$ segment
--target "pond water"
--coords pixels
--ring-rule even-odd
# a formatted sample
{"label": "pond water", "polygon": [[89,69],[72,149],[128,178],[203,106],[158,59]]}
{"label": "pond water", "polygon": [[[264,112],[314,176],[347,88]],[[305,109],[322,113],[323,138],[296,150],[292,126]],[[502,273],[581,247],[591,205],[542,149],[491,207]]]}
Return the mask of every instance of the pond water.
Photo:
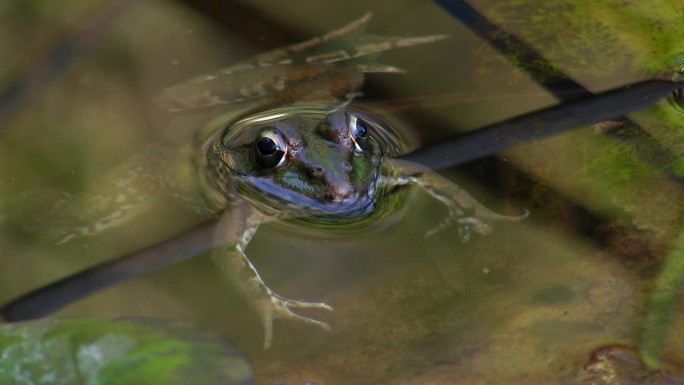
{"label": "pond water", "polygon": [[[444,207],[420,190],[409,190],[391,225],[344,235],[271,224],[260,227],[246,251],[267,285],[286,297],[329,303],[334,313],[305,312],[332,325],[329,333],[289,320],[276,320],[273,347],[264,351],[262,324],[244,300],[223,278],[207,253],[113,287],[61,309],[55,317],[159,317],[180,320],[230,339],[251,358],[259,383],[382,384],[521,383],[575,383],[594,378],[584,367],[592,353],[603,346],[636,346],[645,297],[679,230],[682,188],[636,148],[602,134],[594,127],[583,127],[441,172],[488,207],[512,215],[528,209],[531,217],[519,223],[497,223],[492,234],[461,243],[455,228],[424,237],[445,215]],[[0,49],[9,58],[0,65],[0,85],[23,84],[26,92],[17,92],[0,116],[0,197],[6,202],[28,190],[98,191],[102,175],[195,122],[195,116],[162,110],[151,101],[164,88],[268,50],[324,34],[373,11],[368,32],[388,36],[450,35],[444,41],[383,53],[379,61],[407,70],[402,74],[369,74],[356,104],[398,125],[410,140],[409,148],[418,148],[453,135],[558,103],[556,98],[436,3],[407,1],[319,2],[309,0],[226,2],[212,9],[211,2],[147,1],[118,3],[96,0],[75,3],[66,8],[47,2],[27,3],[17,0],[0,5]],[[673,38],[684,10],[661,2],[642,12],[636,3],[601,1],[592,6],[559,1],[552,7],[533,1],[475,1],[471,4],[497,25],[525,41],[562,72],[593,93],[646,79],[677,54]],[[27,233],[10,226],[0,233],[0,299],[4,304],[24,293],[84,269],[167,239],[194,227],[204,219],[171,198],[120,227],[58,245],[42,233]],[[683,116],[666,101],[629,117],[676,158],[684,150],[679,132]],[[667,363],[680,361],[684,326],[676,317],[664,350]],[[60,221],[40,223],[46,235]],[[675,365],[665,368],[683,376]]]}

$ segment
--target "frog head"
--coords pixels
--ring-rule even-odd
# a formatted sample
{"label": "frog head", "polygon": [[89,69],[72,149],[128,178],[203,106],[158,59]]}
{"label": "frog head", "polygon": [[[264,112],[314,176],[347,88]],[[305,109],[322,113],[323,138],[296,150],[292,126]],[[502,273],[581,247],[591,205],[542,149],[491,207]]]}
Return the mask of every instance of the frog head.
{"label": "frog head", "polygon": [[259,113],[238,121],[225,128],[221,136],[216,138],[210,148],[213,156],[219,161],[214,163],[231,181],[242,197],[258,203],[257,207],[293,216],[335,221],[346,218],[360,218],[373,210],[376,185],[383,152],[373,135],[373,125],[363,117],[344,108],[319,108],[291,106]]}

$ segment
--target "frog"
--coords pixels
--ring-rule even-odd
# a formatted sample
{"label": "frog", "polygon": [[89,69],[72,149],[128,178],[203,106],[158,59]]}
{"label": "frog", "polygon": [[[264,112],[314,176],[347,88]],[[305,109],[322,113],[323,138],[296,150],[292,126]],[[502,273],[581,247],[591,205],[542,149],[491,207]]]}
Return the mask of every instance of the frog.
{"label": "frog", "polygon": [[[193,79],[164,91],[157,100],[168,109],[197,108],[259,98],[260,111],[229,122],[203,143],[204,155],[200,165],[205,185],[213,185],[213,206],[221,208],[220,220],[215,232],[213,258],[226,276],[249,302],[261,320],[264,333],[264,347],[268,348],[273,341],[273,318],[283,318],[307,323],[325,330],[331,329],[327,323],[297,314],[296,309],[333,310],[328,304],[290,299],[277,294],[266,285],[246,254],[246,248],[260,225],[274,220],[297,219],[316,224],[346,225],[372,215],[381,201],[398,188],[415,185],[446,206],[448,213],[445,220],[425,235],[429,236],[454,224],[462,238],[467,240],[471,233],[490,234],[490,221],[518,221],[527,215],[506,216],[487,209],[460,187],[422,165],[385,156],[377,129],[380,124],[369,116],[354,112],[347,102],[361,89],[364,74],[370,72],[399,73],[401,69],[376,62],[374,56],[383,51],[439,41],[447,37],[443,35],[416,37],[379,37],[362,32],[372,16],[368,14],[354,22],[320,37],[260,55],[250,61]],[[258,79],[270,79],[270,83],[225,88],[226,78],[263,71],[269,74]]]}
{"label": "frog", "polygon": [[446,206],[448,213],[444,221],[426,233],[427,237],[455,224],[462,239],[467,240],[473,232],[484,236],[491,232],[490,221],[518,221],[527,215],[505,216],[488,209],[457,185],[420,164],[385,156],[373,129],[378,124],[341,106],[317,107],[306,105],[273,109],[257,114],[246,121],[238,121],[208,143],[204,169],[210,171],[225,203],[214,237],[213,259],[252,306],[262,321],[265,338],[264,345],[267,349],[273,340],[273,318],[297,320],[328,330],[330,326],[325,322],[295,314],[294,309],[311,308],[331,311],[329,304],[289,299],[275,293],[265,284],[247,257],[245,250],[260,224],[274,220],[287,219],[301,219],[317,224],[345,225],[372,215],[382,201],[397,188],[415,185]]}
{"label": "frog", "polygon": [[[60,192],[50,195],[51,204],[79,224],[58,231],[60,244],[85,236],[91,236],[121,224],[147,210],[154,185],[180,199],[199,212],[218,219],[213,238],[212,258],[223,274],[247,301],[262,322],[265,349],[273,345],[273,319],[280,318],[302,322],[324,330],[331,330],[327,322],[298,314],[297,309],[334,310],[326,303],[286,298],[274,292],[263,280],[247,255],[247,247],[260,226],[270,222],[290,221],[332,229],[360,223],[379,212],[381,206],[400,190],[414,185],[445,206],[447,213],[444,220],[425,234],[429,236],[455,225],[461,239],[468,240],[472,234],[487,235],[492,231],[491,222],[515,222],[527,217],[527,212],[511,216],[499,214],[487,208],[460,187],[423,165],[392,157],[383,144],[382,128],[384,121],[360,112],[351,105],[359,97],[367,73],[403,73],[402,69],[377,62],[378,54],[393,49],[403,49],[446,39],[445,35],[387,37],[364,32],[373,14],[369,13],[346,25],[321,36],[261,54],[225,68],[187,80],[161,91],[154,101],[170,113],[217,109],[227,112],[196,126],[176,142],[175,155],[169,158],[164,150],[157,150],[136,160],[134,168],[128,165],[106,179],[98,193],[76,197]],[[180,166],[173,172],[154,172],[168,168],[172,157]],[[76,217],[75,212],[90,212],[88,222]]]}

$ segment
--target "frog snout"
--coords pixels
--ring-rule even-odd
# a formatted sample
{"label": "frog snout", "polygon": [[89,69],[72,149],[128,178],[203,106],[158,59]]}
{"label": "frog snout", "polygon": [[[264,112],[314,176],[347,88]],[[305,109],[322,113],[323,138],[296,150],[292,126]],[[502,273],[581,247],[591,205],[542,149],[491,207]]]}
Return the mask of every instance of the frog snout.
{"label": "frog snout", "polygon": [[337,184],[333,183],[328,185],[328,191],[330,194],[330,198],[335,202],[339,202],[344,200],[355,195],[356,191],[355,187],[348,183]]}
{"label": "frog snout", "polygon": [[350,183],[349,178],[343,174],[326,172],[317,168],[314,170],[314,174],[321,185],[325,186],[325,199],[334,202],[339,202],[355,195],[356,193],[356,189],[354,185]]}
{"label": "frog snout", "polygon": [[357,192],[356,187],[351,181],[351,166],[348,161],[348,156],[347,152],[339,149],[337,145],[326,144],[314,147],[319,150],[323,149],[327,151],[302,151],[290,160],[292,163],[297,162],[297,168],[302,169],[306,169],[313,185],[317,186],[321,198],[332,203],[338,203],[356,196]]}

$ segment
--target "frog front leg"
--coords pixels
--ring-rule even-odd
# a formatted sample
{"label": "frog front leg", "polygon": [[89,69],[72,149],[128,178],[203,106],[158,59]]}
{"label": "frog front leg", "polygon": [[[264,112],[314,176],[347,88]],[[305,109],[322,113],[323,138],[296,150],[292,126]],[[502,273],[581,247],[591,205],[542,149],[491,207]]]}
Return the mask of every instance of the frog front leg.
{"label": "frog front leg", "polygon": [[381,178],[381,184],[387,188],[405,185],[418,185],[432,197],[443,203],[448,209],[448,214],[442,222],[426,233],[426,238],[454,224],[458,225],[458,231],[463,241],[469,240],[472,230],[481,235],[487,235],[492,231],[487,221],[518,221],[527,217],[529,212],[516,216],[502,215],[490,210],[481,204],[469,194],[465,190],[421,164],[397,159],[385,158],[383,162],[383,174]]}
{"label": "frog front leg", "polygon": [[262,215],[240,198],[235,198],[229,209],[224,212],[221,217],[213,237],[214,245],[213,258],[225,275],[241,293],[258,315],[263,323],[264,333],[264,348],[269,348],[272,342],[273,330],[273,318],[279,318],[292,319],[315,325],[327,331],[330,329],[329,324],[293,313],[290,309],[301,308],[316,308],[330,311],[334,310],[328,304],[306,302],[285,298],[275,293],[265,285],[255,268],[245,254],[245,249],[262,221]]}

